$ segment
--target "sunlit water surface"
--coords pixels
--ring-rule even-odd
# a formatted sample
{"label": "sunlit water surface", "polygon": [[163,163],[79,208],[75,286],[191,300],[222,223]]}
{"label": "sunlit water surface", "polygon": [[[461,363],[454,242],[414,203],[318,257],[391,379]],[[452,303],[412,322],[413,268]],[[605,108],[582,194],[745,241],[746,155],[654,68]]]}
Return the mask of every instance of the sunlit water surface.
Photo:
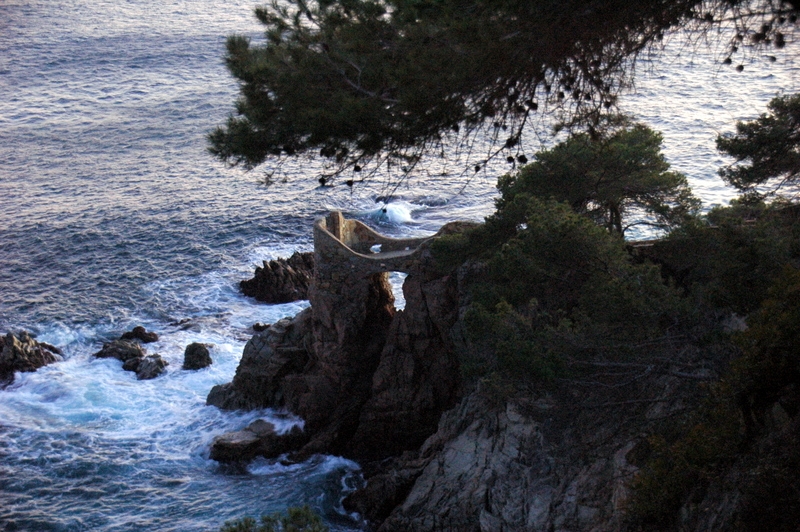
{"label": "sunlit water surface", "polygon": [[[343,512],[340,501],[359,482],[357,463],[323,455],[298,465],[260,459],[244,467],[224,467],[208,459],[208,443],[216,435],[265,416],[282,429],[300,421],[283,412],[224,413],[204,403],[211,386],[231,380],[252,325],[296,314],[308,304],[261,305],[239,295],[237,285],[263,260],[311,249],[311,221],[334,207],[395,236],[429,234],[450,219],[480,220],[492,210],[496,177],[510,169],[502,156],[469,179],[458,177],[473,161],[433,162],[397,189],[388,205],[378,200],[394,189],[383,177],[361,186],[317,186],[312,162],[297,161],[286,164],[271,187],[262,184],[263,173],[226,169],[205,153],[205,134],[228,116],[237,88],[221,63],[226,34],[259,35],[250,0],[127,0],[6,0],[0,4],[0,331],[28,330],[65,351],[64,361],[18,377],[14,385],[0,393],[0,526],[5,530],[216,530],[227,519],[276,511],[292,505],[311,504],[335,530],[360,529],[360,520]],[[732,129],[735,120],[757,116],[772,95],[795,88],[796,69],[781,56],[774,64],[756,56],[742,74],[720,67],[714,52],[693,50],[671,42],[670,55],[641,76],[637,93],[625,99],[622,106],[664,133],[666,154],[676,169],[686,173],[706,205],[726,203],[734,195],[715,175],[724,160],[713,150],[716,133]],[[136,325],[159,332],[160,341],[147,347],[171,363],[166,374],[152,381],[138,381],[115,361],[93,359],[101,344]],[[212,343],[213,366],[193,373],[180,370],[184,347],[191,342]],[[190,318],[189,329],[176,324]],[[396,289],[403,278],[392,276]]]}

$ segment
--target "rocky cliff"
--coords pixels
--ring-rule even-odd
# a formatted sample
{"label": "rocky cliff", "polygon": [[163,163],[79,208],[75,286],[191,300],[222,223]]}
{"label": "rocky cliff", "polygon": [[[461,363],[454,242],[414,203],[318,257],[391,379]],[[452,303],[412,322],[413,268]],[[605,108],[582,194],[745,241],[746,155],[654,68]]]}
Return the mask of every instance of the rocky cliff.
{"label": "rocky cliff", "polygon": [[[308,440],[298,455],[320,452],[339,454],[365,460],[382,458],[417,448],[435,431],[441,413],[455,405],[459,397],[460,376],[450,331],[457,318],[457,278],[432,274],[431,255],[423,240],[391,240],[339,215],[317,223],[315,237],[315,276],[308,293],[312,307],[290,320],[283,320],[255,335],[247,344],[233,382],[212,389],[207,403],[226,409],[283,407],[304,418]],[[396,312],[387,271],[399,271],[409,273],[404,285],[405,309]],[[377,244],[383,247],[379,254],[368,251]]]}
{"label": "rocky cliff", "polygon": [[[297,460],[314,453],[331,453],[355,458],[362,464],[367,485],[346,499],[345,507],[363,515],[379,531],[605,531],[622,529],[631,479],[648,458],[647,428],[682,411],[697,395],[697,384],[706,378],[705,373],[680,377],[669,361],[648,366],[633,364],[638,373],[632,378],[627,368],[611,380],[601,367],[592,379],[577,378],[540,389],[498,390],[490,381],[467,387],[462,381],[457,353],[464,348],[462,314],[468,303],[468,284],[482,271],[472,263],[444,273],[431,254],[428,241],[391,241],[354,222],[334,215],[315,227],[315,276],[309,292],[311,307],[292,319],[283,320],[254,335],[247,344],[233,382],[212,389],[207,403],[228,409],[284,407],[306,420],[304,435],[291,434],[291,443],[258,440],[253,431],[218,439],[227,446],[211,452],[216,456],[236,459],[236,441],[244,440],[246,457],[292,451]],[[395,311],[386,271],[407,271],[404,287],[406,309]],[[692,368],[697,351],[686,351],[682,362]],[[443,228],[443,233],[460,229],[458,225]]]}

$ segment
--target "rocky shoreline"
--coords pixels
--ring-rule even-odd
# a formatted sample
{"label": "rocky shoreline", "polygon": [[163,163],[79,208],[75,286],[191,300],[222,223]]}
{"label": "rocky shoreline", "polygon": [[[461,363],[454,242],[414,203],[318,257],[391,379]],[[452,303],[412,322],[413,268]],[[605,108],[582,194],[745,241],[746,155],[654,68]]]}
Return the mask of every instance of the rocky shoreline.
{"label": "rocky shoreline", "polygon": [[[312,305],[297,316],[254,328],[232,381],[212,388],[206,402],[223,410],[284,409],[304,419],[284,432],[262,419],[213,439],[208,456],[220,462],[245,462],[258,457],[300,462],[315,454],[338,455],[358,461],[366,483],[343,501],[345,510],[363,515],[371,528],[382,532],[455,530],[488,532],[515,531],[597,531],[630,530],[625,517],[633,480],[653,455],[650,429],[699,403],[698,383],[720,376],[697,349],[682,349],[679,357],[647,367],[631,379],[565,379],[540,388],[509,391],[506,383],[464,380],[459,355],[472,348],[466,338],[464,316],[470,301],[470,286],[485,273],[480,263],[467,262],[448,270],[436,261],[430,247],[434,237],[464,230],[469,224],[450,223],[432,238],[391,240],[335,212],[315,225],[315,247],[312,278],[307,294]],[[139,326],[106,344],[93,356],[118,359],[140,379],[156,378],[167,364],[158,354],[148,355],[142,344],[159,340],[156,335]],[[17,371],[31,371],[60,359],[60,350],[26,334],[7,334],[0,352],[0,379],[8,386]],[[734,488],[713,489],[686,503],[683,527],[694,530],[730,529],[740,501]],[[188,344],[182,369],[195,371],[212,363],[208,344]],[[388,271],[405,271],[405,309],[396,311],[388,276]],[[789,446],[799,425],[797,420],[782,427],[774,445]],[[745,463],[739,467],[743,479],[748,467]],[[300,293],[291,289],[285,281],[283,291]],[[687,374],[685,367],[703,369]]]}
{"label": "rocky shoreline", "polygon": [[[385,272],[373,271],[371,261],[348,255],[332,243],[343,242],[360,254],[378,238],[347,220],[330,217],[316,227],[315,277],[309,291],[311,308],[255,334],[247,344],[233,382],[213,388],[206,402],[224,409],[284,408],[306,420],[303,434],[297,431],[282,437],[269,430],[263,438],[250,429],[216,438],[210,455],[222,461],[248,460],[256,456],[302,460],[315,453],[336,454],[357,460],[363,467],[366,485],[345,499],[345,508],[362,514],[374,529],[382,531],[620,530],[630,481],[647,453],[643,427],[682,408],[679,379],[656,373],[627,388],[615,391],[584,389],[572,385],[529,393],[526,400],[507,400],[486,386],[470,387],[462,381],[457,351],[466,348],[463,338],[463,311],[469,302],[466,287],[480,272],[480,265],[466,264],[444,274],[430,252],[428,241],[397,245],[411,255],[403,266],[408,274],[403,287],[407,307],[396,312]],[[464,228],[457,224],[444,227],[440,235]],[[349,232],[337,229],[350,223]]]}

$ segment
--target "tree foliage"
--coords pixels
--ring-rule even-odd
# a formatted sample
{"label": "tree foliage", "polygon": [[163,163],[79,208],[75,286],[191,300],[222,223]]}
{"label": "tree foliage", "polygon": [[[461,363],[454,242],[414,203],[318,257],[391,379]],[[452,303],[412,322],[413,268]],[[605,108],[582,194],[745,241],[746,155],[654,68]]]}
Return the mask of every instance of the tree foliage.
{"label": "tree foliage", "polygon": [[710,505],[703,498],[710,494],[735,491],[737,497],[730,508],[735,510],[734,519],[725,529],[787,531],[796,530],[800,508],[798,493],[797,469],[800,464],[800,435],[797,422],[800,403],[800,331],[796,325],[800,316],[800,270],[788,265],[776,277],[760,307],[747,319],[749,328],[733,336],[742,351],[723,378],[709,387],[709,393],[699,408],[692,410],[674,427],[650,438],[650,458],[633,482],[633,492],[628,509],[628,517],[641,530],[674,530],[687,528],[692,512],[704,513]]}
{"label": "tree foliage", "polygon": [[629,85],[633,58],[657,44],[665,32],[676,27],[709,28],[720,21],[737,29],[730,34],[730,51],[749,44],[782,46],[791,39],[796,20],[796,3],[777,0],[590,0],[284,0],[255,10],[265,29],[266,41],[258,45],[239,35],[228,38],[226,63],[240,85],[241,95],[227,124],[209,134],[211,152],[228,163],[254,167],[269,158],[318,153],[333,162],[339,170],[348,167],[359,170],[363,164],[398,160],[413,164],[422,153],[438,147],[457,131],[464,135],[486,126],[503,133],[498,146],[512,150],[519,146],[529,115],[547,109],[562,109],[575,121],[591,123],[605,108],[613,106],[620,91]]}
{"label": "tree foliage", "polygon": [[[577,212],[585,215],[611,232],[621,234],[632,225],[644,224],[666,229],[677,226],[696,213],[700,205],[699,200],[693,196],[684,175],[669,171],[669,165],[660,151],[662,136],[644,125],[623,123],[621,127],[607,128],[593,136],[586,133],[575,134],[553,148],[537,153],[535,162],[524,167],[518,173],[508,175],[500,179],[498,187],[502,193],[498,205],[498,215],[507,218],[507,222],[514,225],[523,221],[512,205],[524,197],[534,196],[566,202]],[[628,217],[633,214],[637,218],[635,222]]]}
{"label": "tree foliage", "polygon": [[[725,181],[747,195],[757,197],[776,194],[787,185],[796,185],[800,176],[800,95],[775,97],[768,105],[769,113],[762,114],[757,120],[736,123],[736,134],[728,134],[717,136],[717,146],[719,150],[735,158],[735,163],[720,170],[720,174]],[[767,184],[767,192],[759,192],[757,188]]]}
{"label": "tree foliage", "polygon": [[437,258],[446,260],[461,253],[461,259],[471,257],[484,265],[479,276],[468,281],[472,304],[466,314],[467,334],[474,348],[463,362],[468,374],[485,375],[494,371],[516,381],[530,379],[548,380],[564,374],[568,361],[589,358],[622,361],[641,355],[635,346],[663,336],[686,311],[676,292],[664,283],[657,268],[650,264],[635,264],[626,250],[624,241],[571,209],[568,204],[528,196],[519,200],[525,202],[525,224],[509,236],[502,225],[498,226],[494,217],[470,232],[437,239],[433,247]]}
{"label": "tree foliage", "polygon": [[766,205],[735,202],[731,207],[712,209],[704,219],[680,228],[654,244],[647,252],[677,284],[696,299],[713,308],[745,316],[754,311],[766,296],[769,287],[787,264],[800,264],[800,226],[797,222],[797,208],[779,204]]}

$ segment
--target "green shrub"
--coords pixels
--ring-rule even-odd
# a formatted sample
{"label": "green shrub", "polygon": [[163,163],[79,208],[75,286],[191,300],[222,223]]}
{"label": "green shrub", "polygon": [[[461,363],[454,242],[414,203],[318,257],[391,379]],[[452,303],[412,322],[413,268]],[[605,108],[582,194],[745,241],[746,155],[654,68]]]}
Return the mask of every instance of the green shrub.
{"label": "green shrub", "polygon": [[[526,197],[527,213],[525,225],[518,228],[514,235],[481,256],[486,273],[469,285],[472,303],[465,315],[468,339],[473,347],[462,361],[466,376],[476,377],[496,371],[518,380],[548,380],[567,375],[567,360],[588,358],[629,359],[642,354],[635,344],[657,338],[679,321],[686,311],[676,292],[664,284],[658,269],[651,264],[633,264],[621,238],[604,230],[563,203]],[[465,235],[460,241],[450,241],[451,249],[469,250],[475,241],[486,237]],[[491,232],[494,226],[488,222],[484,232]]]}
{"label": "green shrub", "polygon": [[744,354],[732,364],[732,386],[750,436],[769,427],[769,414],[774,404],[780,401],[784,409],[793,417],[798,413],[798,393],[800,389],[800,270],[787,266],[769,290],[769,296],[762,304],[760,310],[748,318],[748,329],[735,337]]}
{"label": "green shrub", "polygon": [[673,232],[647,252],[648,256],[662,265],[666,274],[697,301],[707,306],[744,316],[755,310],[766,296],[768,288],[780,274],[785,265],[800,262],[800,225],[796,221],[793,208],[788,208],[784,205],[744,204],[738,203],[730,207],[713,209],[705,220],[687,225]]}
{"label": "green shrub", "polygon": [[651,436],[649,442],[651,450],[649,461],[632,482],[632,497],[627,508],[629,521],[650,530],[661,529],[671,529],[677,520],[680,507],[691,500],[701,501],[709,483],[736,459],[740,451],[744,436],[741,417],[726,383],[718,383],[713,387],[703,405],[673,426],[667,428],[664,433]]}
{"label": "green shrub", "polygon": [[726,477],[726,472],[735,467],[748,474],[730,477],[740,479],[735,487],[727,487],[727,491],[736,490],[740,495],[736,530],[794,530],[798,522],[785,516],[800,517],[800,485],[796,473],[800,462],[799,437],[796,422],[779,422],[774,419],[776,405],[787,419],[796,419],[800,402],[800,304],[800,270],[787,266],[769,289],[769,296],[748,320],[749,329],[733,336],[743,353],[732,362],[728,375],[712,386],[704,403],[685,417],[682,422],[651,438],[652,451],[650,460],[633,482],[633,495],[628,509],[631,522],[646,528],[675,528],[680,507],[689,502],[702,500],[709,485]]}

